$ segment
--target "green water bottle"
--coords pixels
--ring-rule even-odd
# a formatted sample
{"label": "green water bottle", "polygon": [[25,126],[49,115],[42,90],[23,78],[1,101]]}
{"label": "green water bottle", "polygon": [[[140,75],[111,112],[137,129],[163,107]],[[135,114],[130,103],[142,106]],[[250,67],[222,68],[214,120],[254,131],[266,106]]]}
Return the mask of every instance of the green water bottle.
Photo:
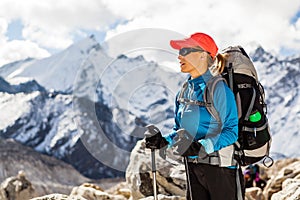
{"label": "green water bottle", "polygon": [[249,121],[252,122],[256,122],[260,121],[262,116],[261,115],[259,111],[254,111],[256,112],[251,113],[249,117]]}

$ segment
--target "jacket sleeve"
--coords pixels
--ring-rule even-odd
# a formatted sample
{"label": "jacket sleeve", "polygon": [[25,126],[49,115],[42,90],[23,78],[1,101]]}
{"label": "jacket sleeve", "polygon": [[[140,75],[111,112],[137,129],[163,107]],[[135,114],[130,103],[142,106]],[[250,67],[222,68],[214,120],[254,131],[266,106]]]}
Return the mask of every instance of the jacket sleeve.
{"label": "jacket sleeve", "polygon": [[211,140],[208,142],[212,142],[214,151],[217,151],[224,147],[228,146],[232,144],[237,141],[238,137],[238,117],[235,99],[233,92],[228,87],[224,82],[218,82],[215,89],[213,96],[214,100],[213,99],[214,105],[219,115],[221,122],[221,133],[213,137],[205,139],[206,140]]}
{"label": "jacket sleeve", "polygon": [[180,127],[179,122],[178,110],[179,108],[179,101],[178,103],[177,98],[179,94],[178,92],[175,99],[174,117],[174,125],[172,130],[171,133],[164,135],[164,138],[169,142],[169,146],[172,146],[174,142],[174,140],[173,140],[176,136],[177,135],[176,132]]}

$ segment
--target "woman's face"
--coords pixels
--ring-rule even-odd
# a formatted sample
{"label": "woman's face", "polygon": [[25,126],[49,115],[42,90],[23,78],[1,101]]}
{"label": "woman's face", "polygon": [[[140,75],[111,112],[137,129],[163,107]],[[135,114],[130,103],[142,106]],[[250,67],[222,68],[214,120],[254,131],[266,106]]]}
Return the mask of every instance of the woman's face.
{"label": "woman's face", "polygon": [[208,68],[207,60],[207,56],[206,52],[196,51],[197,52],[192,52],[186,55],[179,55],[178,58],[180,62],[181,72],[186,73],[190,73],[193,78],[200,76],[206,72]]}

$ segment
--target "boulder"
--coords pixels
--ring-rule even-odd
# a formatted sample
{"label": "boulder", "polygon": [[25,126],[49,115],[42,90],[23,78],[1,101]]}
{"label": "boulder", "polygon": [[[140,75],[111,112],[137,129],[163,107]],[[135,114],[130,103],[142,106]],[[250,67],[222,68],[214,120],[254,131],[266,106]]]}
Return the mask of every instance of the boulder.
{"label": "boulder", "polygon": [[27,179],[24,172],[23,171],[19,171],[18,175],[14,177],[10,177],[5,180],[1,183],[0,190],[0,199],[3,200],[28,200],[33,197],[35,192],[33,187],[30,181],[28,180]]}
{"label": "boulder", "polygon": [[276,161],[273,166],[269,169],[266,169],[267,173],[270,178],[267,183],[266,187],[264,189],[263,193],[266,199],[267,200],[273,199],[273,195],[276,193],[281,192],[274,197],[278,199],[278,195],[284,196],[288,191],[287,190],[287,189],[283,190],[284,183],[286,180],[290,180],[287,183],[292,182],[291,180],[298,180],[300,175],[300,159],[292,158],[288,159],[285,159]]}
{"label": "boulder", "polygon": [[300,180],[298,175],[298,179],[294,179],[290,178],[285,180],[282,184],[282,190],[272,195],[271,200],[284,200],[282,199],[289,200],[299,200],[300,198]]}
{"label": "boulder", "polygon": [[75,196],[79,196],[89,200],[91,199],[94,200],[107,200],[105,199],[114,200],[125,200],[129,199],[120,194],[114,195],[108,193],[98,186],[90,183],[85,183],[78,187],[74,187],[70,195],[70,197]]}
{"label": "boulder", "polygon": [[[167,196],[162,194],[158,194],[158,200],[183,200],[187,199],[185,197],[177,196]],[[155,197],[151,196],[149,197],[148,197],[140,199],[138,200],[154,200],[154,198]]]}
{"label": "boulder", "polygon": [[114,186],[106,190],[107,193],[114,195],[121,195],[128,199],[130,199],[131,195],[131,191],[126,182],[119,182],[121,183],[117,184]]}
{"label": "boulder", "polygon": [[[153,194],[153,178],[151,166],[151,151],[145,148],[145,140],[139,140],[132,152],[130,158],[130,162],[127,168],[126,173],[126,181],[128,186],[131,190],[131,194],[133,199],[139,199],[154,195]],[[185,168],[183,163],[181,162],[181,158],[174,156],[171,152],[167,151],[167,159],[163,159],[159,154],[157,150],[155,154],[156,168],[156,173],[157,189],[158,193],[168,196],[176,196],[183,197],[185,196],[186,180]]]}
{"label": "boulder", "polygon": [[32,200],[89,200],[87,199],[86,199],[80,196],[70,196],[62,194],[55,194],[57,193],[53,194],[47,195],[44,196],[31,199]]}
{"label": "boulder", "polygon": [[250,188],[246,188],[245,199],[248,200],[265,200],[265,196],[264,198],[261,188],[257,187],[252,187]]}
{"label": "boulder", "polygon": [[29,147],[23,145],[11,139],[0,139],[0,182],[3,182],[6,178],[16,176],[20,170],[26,172],[26,179],[30,180],[30,182],[35,191],[35,197],[40,196],[46,195],[54,193],[58,193],[67,194],[71,192],[72,188],[81,184],[85,182],[89,182],[92,180],[83,176],[70,165],[64,162],[53,157],[48,156],[40,153]]}

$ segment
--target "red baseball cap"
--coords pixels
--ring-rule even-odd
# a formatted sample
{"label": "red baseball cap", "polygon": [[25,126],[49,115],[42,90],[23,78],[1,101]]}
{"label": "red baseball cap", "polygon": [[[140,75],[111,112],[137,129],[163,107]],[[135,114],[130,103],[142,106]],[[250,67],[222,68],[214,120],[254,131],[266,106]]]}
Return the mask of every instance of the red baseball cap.
{"label": "red baseball cap", "polygon": [[218,48],[213,39],[208,35],[204,33],[194,33],[188,38],[186,38],[182,40],[171,40],[170,43],[171,47],[175,49],[180,50],[181,48],[190,47],[194,47],[198,46],[200,47],[204,50],[210,53],[210,55],[214,58],[216,55],[218,51]]}

